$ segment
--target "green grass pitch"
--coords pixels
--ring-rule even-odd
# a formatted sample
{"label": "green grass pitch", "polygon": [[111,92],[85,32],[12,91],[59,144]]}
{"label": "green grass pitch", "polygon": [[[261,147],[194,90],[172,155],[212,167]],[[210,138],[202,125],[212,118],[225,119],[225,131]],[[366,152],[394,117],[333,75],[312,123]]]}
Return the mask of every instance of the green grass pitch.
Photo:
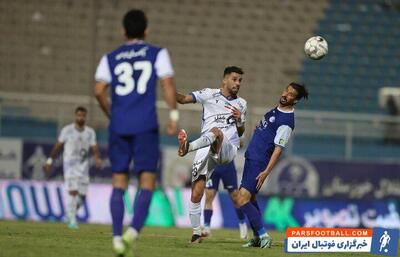
{"label": "green grass pitch", "polygon": [[[17,221],[0,221],[0,257],[106,257],[114,256],[111,247],[111,226],[80,224],[79,230],[71,230],[61,223],[50,223]],[[267,256],[271,257],[288,256],[319,256],[377,256],[364,253],[350,253],[284,254],[283,241],[286,233],[271,231],[270,233],[275,240],[271,249],[260,249],[256,248],[248,249],[240,248],[244,241],[240,240],[238,230],[221,229],[212,231],[212,237],[206,239],[199,245],[188,245],[191,234],[191,229],[167,228],[153,228],[145,227],[136,247],[135,257],[192,257],[258,257]]]}

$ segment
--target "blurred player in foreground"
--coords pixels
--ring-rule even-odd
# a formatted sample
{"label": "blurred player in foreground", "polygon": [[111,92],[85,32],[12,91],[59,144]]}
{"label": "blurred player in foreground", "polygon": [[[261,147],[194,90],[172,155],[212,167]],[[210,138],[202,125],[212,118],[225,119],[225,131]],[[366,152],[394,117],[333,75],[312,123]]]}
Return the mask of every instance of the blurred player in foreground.
{"label": "blurred player in foreground", "polygon": [[231,198],[234,205],[235,209],[239,222],[239,230],[241,239],[247,239],[247,226],[244,213],[240,209],[237,203],[238,195],[239,193],[238,188],[237,177],[237,173],[234,161],[227,164],[217,166],[214,170],[212,174],[206,183],[205,196],[206,197],[203,215],[204,217],[204,228],[202,232],[202,236],[205,237],[209,236],[211,233],[210,225],[213,212],[212,204],[218,191],[220,180],[222,180],[224,187],[228,192]]}
{"label": "blurred player in foreground", "polygon": [[245,213],[249,220],[253,230],[254,238],[242,247],[260,247],[262,248],[271,247],[272,239],[265,230],[263,226],[262,217],[256,198],[256,194],[260,189],[264,181],[271,172],[277,162],[295,127],[294,106],[301,98],[308,99],[308,90],[302,85],[292,82],[284,90],[280,98],[279,105],[266,113],[256,128],[245,154],[245,162],[243,174],[239,192],[239,197],[238,202],[241,210]]}
{"label": "blurred player in foreground", "polygon": [[[123,19],[123,24],[126,40],[124,44],[113,51],[103,56],[97,68],[95,78],[96,82],[95,91],[96,97],[103,111],[110,120],[109,131],[109,154],[113,173],[112,178],[113,188],[110,200],[110,208],[113,226],[113,249],[118,256],[127,256],[133,249],[133,243],[137,239],[146,219],[155,186],[159,156],[159,128],[156,109],[156,99],[157,79],[161,79],[165,99],[170,108],[169,122],[167,128],[167,132],[170,136],[176,133],[179,114],[176,108],[176,91],[173,79],[174,73],[167,49],[155,46],[143,41],[147,33],[147,19],[143,11],[133,9],[126,13]],[[123,197],[129,181],[129,165],[133,157],[134,163],[134,171],[138,177],[139,193],[135,202],[133,218],[128,228],[123,235],[124,202]],[[111,104],[108,98],[108,87],[110,87],[111,97]]]}
{"label": "blurred player in foreground", "polygon": [[89,151],[91,148],[95,158],[97,168],[101,168],[102,164],[100,153],[96,141],[96,135],[93,129],[85,125],[87,110],[83,107],[77,107],[75,111],[75,122],[64,127],[61,131],[57,141],[53,147],[44,167],[47,174],[51,172],[53,161],[64,146],[63,159],[63,168],[65,184],[65,187],[68,192],[67,201],[67,208],[68,227],[72,229],[78,228],[76,220],[76,215],[77,211],[83,204],[86,198],[89,181]]}
{"label": "blurred player in foreground", "polygon": [[239,137],[244,133],[244,127],[246,108],[247,104],[245,100],[237,96],[241,85],[243,70],[235,66],[225,67],[223,77],[222,88],[216,89],[206,88],[202,90],[193,92],[187,95],[177,93],[177,101],[182,104],[193,103],[200,103],[203,107],[203,112],[201,133],[201,137],[191,142],[187,141],[187,135],[185,131],[181,130],[178,135],[179,147],[178,156],[184,156],[189,152],[196,151],[192,168],[192,185],[191,198],[189,208],[190,219],[193,230],[191,243],[200,243],[202,239],[200,223],[201,209],[200,203],[204,193],[206,181],[216,166],[231,162],[236,156],[240,143]]}

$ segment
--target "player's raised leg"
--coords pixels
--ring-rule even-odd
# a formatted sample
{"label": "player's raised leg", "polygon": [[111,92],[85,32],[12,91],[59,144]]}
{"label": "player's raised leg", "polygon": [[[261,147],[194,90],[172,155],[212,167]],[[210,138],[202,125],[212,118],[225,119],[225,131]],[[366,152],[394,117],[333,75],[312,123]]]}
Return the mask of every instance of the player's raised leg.
{"label": "player's raised leg", "polygon": [[212,149],[213,153],[218,153],[223,139],[223,134],[221,130],[217,128],[212,128],[207,132],[203,133],[199,138],[191,142],[188,141],[187,134],[185,130],[181,129],[178,135],[179,148],[178,153],[179,156],[184,156],[189,152],[195,151],[199,149],[207,147],[211,145],[212,145]]}

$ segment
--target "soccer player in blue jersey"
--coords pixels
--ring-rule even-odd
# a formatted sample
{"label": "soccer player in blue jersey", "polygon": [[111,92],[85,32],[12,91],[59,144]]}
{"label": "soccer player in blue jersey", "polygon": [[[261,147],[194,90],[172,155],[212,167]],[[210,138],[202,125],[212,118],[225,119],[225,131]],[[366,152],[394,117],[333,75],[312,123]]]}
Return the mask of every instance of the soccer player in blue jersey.
{"label": "soccer player in blue jersey", "polygon": [[241,210],[245,213],[249,220],[255,237],[242,247],[260,247],[262,248],[271,247],[272,239],[264,229],[262,220],[262,216],[256,200],[256,194],[260,189],[268,175],[269,175],[276,164],[295,126],[294,110],[294,106],[301,98],[308,99],[308,92],[305,86],[292,82],[286,87],[281,96],[278,106],[274,108],[265,114],[255,130],[251,140],[245,153],[245,162],[243,174],[239,192],[239,197],[238,202]]}
{"label": "soccer player in blue jersey", "polygon": [[[167,130],[167,134],[171,135],[176,133],[179,114],[176,108],[176,90],[173,79],[174,73],[167,49],[152,45],[143,41],[147,33],[147,19],[143,11],[134,9],[126,13],[123,19],[123,25],[126,39],[125,43],[111,52],[103,56],[97,68],[95,77],[96,81],[95,91],[96,97],[104,113],[110,118],[109,133],[109,155],[113,174],[112,179],[113,188],[110,200],[110,207],[113,226],[113,248],[118,256],[123,256],[129,253],[146,219],[156,180],[157,165],[159,160],[159,135],[156,108],[156,93],[157,79],[161,79],[165,99],[171,110]],[[129,177],[128,173],[130,160],[134,159],[134,170],[138,177],[140,191],[135,202],[134,215],[129,227],[122,236],[123,227],[124,205],[123,196],[128,186]],[[110,85],[111,103],[108,99],[108,89]]]}
{"label": "soccer player in blue jersey", "polygon": [[234,161],[227,164],[217,166],[214,170],[212,174],[206,183],[205,196],[205,202],[203,214],[204,214],[204,228],[201,235],[205,237],[210,235],[211,231],[210,226],[211,222],[211,218],[213,213],[212,203],[217,193],[219,186],[220,180],[222,180],[224,187],[228,192],[230,196],[235,207],[235,209],[239,222],[239,230],[241,239],[247,239],[247,226],[244,213],[240,209],[237,203],[238,197],[237,173]]}

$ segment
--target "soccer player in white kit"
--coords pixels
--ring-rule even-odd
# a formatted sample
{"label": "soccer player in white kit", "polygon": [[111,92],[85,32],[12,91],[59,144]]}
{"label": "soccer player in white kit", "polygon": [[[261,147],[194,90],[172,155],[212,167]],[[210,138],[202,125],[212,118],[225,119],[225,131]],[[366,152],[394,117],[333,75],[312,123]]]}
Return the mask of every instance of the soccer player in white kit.
{"label": "soccer player in white kit", "polygon": [[208,88],[185,95],[177,93],[177,101],[182,104],[193,103],[201,103],[203,106],[201,137],[191,142],[187,140],[186,131],[182,130],[178,134],[179,146],[178,156],[184,156],[189,152],[197,150],[193,163],[192,170],[192,186],[191,199],[189,209],[190,220],[193,228],[193,233],[191,243],[200,243],[202,239],[200,223],[201,209],[200,202],[204,193],[206,181],[209,177],[214,169],[217,165],[229,163],[234,159],[240,146],[240,137],[244,132],[244,126],[247,104],[245,100],[237,96],[241,85],[243,72],[241,68],[235,66],[225,67],[221,89],[212,89]]}
{"label": "soccer player in white kit", "polygon": [[68,227],[72,229],[78,228],[76,220],[76,213],[80,206],[82,206],[85,200],[88,188],[89,180],[89,150],[92,149],[95,159],[97,167],[101,167],[102,163],[99,150],[96,141],[96,135],[93,129],[85,125],[87,111],[86,108],[80,106],[75,109],[75,122],[64,127],[61,131],[57,141],[53,147],[44,167],[46,172],[50,173],[53,161],[64,145],[63,160],[63,164],[65,187],[68,192],[67,201],[67,208]]}

